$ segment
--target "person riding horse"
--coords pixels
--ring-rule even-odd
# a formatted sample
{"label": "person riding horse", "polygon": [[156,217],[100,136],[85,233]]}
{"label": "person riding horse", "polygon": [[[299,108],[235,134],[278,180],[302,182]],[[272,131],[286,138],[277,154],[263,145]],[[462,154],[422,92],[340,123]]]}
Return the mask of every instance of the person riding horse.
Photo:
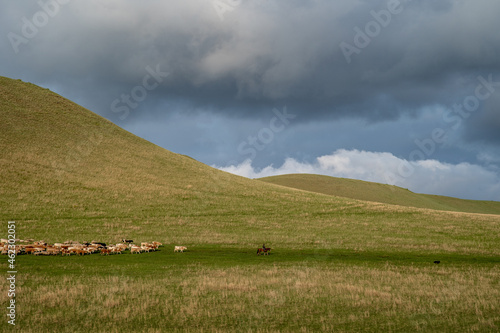
{"label": "person riding horse", "polygon": [[266,249],[265,244],[263,244],[262,248],[258,248],[257,250],[257,254],[268,255],[270,250],[271,250],[271,248],[267,248]]}

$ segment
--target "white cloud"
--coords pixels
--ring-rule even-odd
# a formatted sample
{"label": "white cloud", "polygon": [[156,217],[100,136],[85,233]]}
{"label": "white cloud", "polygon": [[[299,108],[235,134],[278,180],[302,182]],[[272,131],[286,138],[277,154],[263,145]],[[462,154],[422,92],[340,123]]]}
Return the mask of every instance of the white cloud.
{"label": "white cloud", "polygon": [[445,163],[435,160],[424,160],[412,162],[399,158],[390,153],[384,152],[373,152],[339,149],[332,154],[318,157],[314,163],[303,163],[291,158],[287,159],[282,166],[276,168],[272,165],[259,169],[253,168],[251,160],[247,160],[239,165],[218,168],[224,171],[250,178],[258,178],[276,175],[299,173],[319,174],[336,177],[349,178],[394,185],[409,189],[414,192],[443,195],[476,200],[495,200],[500,201],[500,176],[493,171],[481,166],[467,163],[451,164]]}

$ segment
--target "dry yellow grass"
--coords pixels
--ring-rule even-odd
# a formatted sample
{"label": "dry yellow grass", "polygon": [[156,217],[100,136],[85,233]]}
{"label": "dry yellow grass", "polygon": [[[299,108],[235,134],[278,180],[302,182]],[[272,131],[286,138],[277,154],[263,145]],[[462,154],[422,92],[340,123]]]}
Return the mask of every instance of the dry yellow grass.
{"label": "dry yellow grass", "polygon": [[[226,269],[211,269],[200,267],[188,267],[173,274],[168,271],[158,275],[138,278],[122,276],[94,276],[90,273],[76,277],[64,276],[55,283],[47,283],[46,277],[27,273],[20,275],[19,283],[20,327],[39,327],[42,332],[57,324],[58,331],[74,332],[97,331],[117,331],[116,326],[119,322],[121,329],[133,329],[142,324],[145,330],[174,331],[186,328],[190,331],[226,331],[257,332],[272,331],[363,331],[365,327],[380,331],[439,331],[441,327],[452,327],[456,331],[489,331],[497,329],[500,321],[500,296],[499,281],[500,271],[498,267],[483,268],[397,266],[387,263],[376,267],[356,266],[339,264],[317,267],[307,264],[287,266],[277,265],[270,267],[233,267]],[[27,296],[30,302],[22,303]],[[0,299],[5,303],[5,294]],[[31,285],[26,290],[24,284]]]}

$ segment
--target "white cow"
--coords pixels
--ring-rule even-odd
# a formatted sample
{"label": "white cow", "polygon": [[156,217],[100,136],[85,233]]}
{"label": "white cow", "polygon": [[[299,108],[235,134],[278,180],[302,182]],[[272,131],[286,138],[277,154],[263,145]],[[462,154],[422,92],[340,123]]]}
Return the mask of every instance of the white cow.
{"label": "white cow", "polygon": [[133,245],[135,246],[130,246],[130,252],[131,254],[136,253],[140,253],[142,252],[142,248],[138,246],[137,246]]}
{"label": "white cow", "polygon": [[145,252],[150,252],[151,250],[152,249],[148,246],[141,246],[141,249]]}
{"label": "white cow", "polygon": [[183,252],[188,249],[186,248],[188,247],[182,246],[175,246],[174,251],[175,252]]}

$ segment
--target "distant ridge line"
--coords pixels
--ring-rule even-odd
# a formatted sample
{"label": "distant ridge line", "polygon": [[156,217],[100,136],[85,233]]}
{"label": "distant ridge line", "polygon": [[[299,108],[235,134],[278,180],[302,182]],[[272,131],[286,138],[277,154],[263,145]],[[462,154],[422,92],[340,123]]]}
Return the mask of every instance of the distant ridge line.
{"label": "distant ridge line", "polygon": [[500,215],[500,202],[492,201],[484,201],[468,200],[443,196],[415,193],[403,188],[391,185],[344,178],[339,178],[321,175],[309,174],[289,174],[260,178],[259,180],[265,182],[306,191],[353,199],[367,201],[411,207],[460,212],[490,214]]}

